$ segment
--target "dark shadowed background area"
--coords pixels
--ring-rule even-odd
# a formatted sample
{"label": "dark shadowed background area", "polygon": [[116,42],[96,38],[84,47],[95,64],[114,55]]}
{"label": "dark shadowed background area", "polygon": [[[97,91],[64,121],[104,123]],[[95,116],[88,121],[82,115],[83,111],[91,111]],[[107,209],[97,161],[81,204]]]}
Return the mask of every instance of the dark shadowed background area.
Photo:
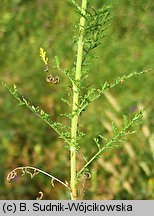
{"label": "dark shadowed background area", "polygon": [[[96,54],[99,58],[95,59],[90,66],[90,75],[87,81],[90,85],[98,87],[106,81],[112,81],[117,77],[135,71],[140,71],[151,68],[152,72],[129,80],[114,89],[91,105],[81,117],[80,128],[87,134],[80,143],[81,147],[78,157],[78,169],[84,163],[83,156],[89,157],[97,150],[93,138],[100,134],[112,135],[111,124],[113,119],[120,127],[123,114],[131,114],[143,106],[145,110],[143,123],[136,135],[133,135],[117,149],[105,152],[90,168],[92,178],[86,181],[85,199],[154,199],[154,86],[154,77],[153,73],[154,63],[154,48],[153,44],[154,34],[153,20],[154,16],[154,2],[150,0],[113,0],[109,1],[99,0],[90,0],[91,4],[98,8],[104,4],[112,4],[111,14],[112,18],[110,27]],[[53,85],[46,83],[42,63],[39,56],[39,48],[43,47],[47,52],[52,63],[55,55],[59,56],[60,62],[64,68],[71,68],[76,58],[75,48],[72,44],[74,25],[77,20],[77,16],[66,0],[5,0],[0,2],[0,79],[10,85],[16,84],[21,94],[36,106],[38,105],[52,115],[53,120],[65,122],[69,121],[58,114],[70,111],[64,102],[60,99],[68,96],[64,89],[69,87],[62,74],[58,74],[61,80],[59,85]],[[0,87],[0,199],[36,199],[40,190],[44,193],[44,199],[69,199],[69,193],[60,185],[56,183],[53,189],[50,180],[40,174],[31,179],[29,175],[16,177],[10,184],[6,180],[7,174],[13,169],[19,166],[29,165],[41,168],[65,181],[69,181],[69,153],[64,144],[58,137],[56,133],[24,107],[18,106],[17,102],[1,84]]]}

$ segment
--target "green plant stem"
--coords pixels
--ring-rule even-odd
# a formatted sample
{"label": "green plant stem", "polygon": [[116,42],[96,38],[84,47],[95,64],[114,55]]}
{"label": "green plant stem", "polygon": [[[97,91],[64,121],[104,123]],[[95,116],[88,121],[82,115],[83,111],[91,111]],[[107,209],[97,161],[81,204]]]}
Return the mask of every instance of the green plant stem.
{"label": "green plant stem", "polygon": [[81,16],[80,20],[80,24],[79,35],[77,52],[76,69],[75,82],[73,85],[73,96],[72,113],[73,115],[71,125],[71,137],[70,154],[71,178],[70,182],[71,194],[71,198],[72,200],[76,200],[77,198],[77,191],[76,187],[77,187],[76,168],[76,149],[77,139],[76,141],[77,136],[77,132],[78,116],[76,112],[77,108],[78,110],[79,98],[79,85],[81,77],[82,64],[83,52],[83,42],[84,34],[85,20],[84,16],[86,13],[87,4],[87,0],[82,0],[82,12],[83,16]]}

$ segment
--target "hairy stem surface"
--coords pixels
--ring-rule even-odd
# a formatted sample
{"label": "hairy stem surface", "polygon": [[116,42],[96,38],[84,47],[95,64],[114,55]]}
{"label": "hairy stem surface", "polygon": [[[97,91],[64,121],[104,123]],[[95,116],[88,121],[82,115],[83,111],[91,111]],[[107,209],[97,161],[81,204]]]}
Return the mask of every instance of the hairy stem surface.
{"label": "hairy stem surface", "polygon": [[73,116],[71,124],[71,140],[70,151],[71,175],[70,185],[71,191],[71,198],[72,200],[76,200],[77,198],[77,191],[76,186],[77,188],[76,163],[76,156],[77,138],[77,132],[78,116],[76,110],[78,109],[79,99],[79,90],[80,92],[79,85],[81,77],[82,64],[83,52],[83,40],[84,36],[85,20],[84,16],[86,12],[87,4],[87,0],[82,0],[82,12],[83,16],[81,16],[80,21],[79,35],[77,52],[76,69],[75,82],[73,85],[73,97],[72,112]]}

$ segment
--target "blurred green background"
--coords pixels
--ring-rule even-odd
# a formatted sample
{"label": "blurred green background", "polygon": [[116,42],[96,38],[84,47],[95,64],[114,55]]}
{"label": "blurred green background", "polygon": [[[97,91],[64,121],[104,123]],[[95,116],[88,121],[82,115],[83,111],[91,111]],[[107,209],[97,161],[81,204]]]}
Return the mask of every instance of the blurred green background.
{"label": "blurred green background", "polygon": [[[154,199],[154,93],[154,77],[152,72],[132,79],[110,91],[107,95],[100,98],[95,104],[91,104],[81,118],[80,127],[87,134],[80,143],[81,147],[78,157],[78,169],[84,164],[83,155],[89,157],[97,150],[92,138],[100,134],[112,135],[111,124],[112,119],[120,126],[123,113],[131,114],[141,107],[145,108],[144,121],[137,134],[133,135],[117,149],[108,151],[95,163],[90,166],[92,178],[86,181],[85,199]],[[16,84],[21,94],[36,106],[38,105],[49,113],[54,120],[69,121],[58,115],[69,110],[60,98],[67,96],[65,89],[68,84],[60,73],[61,83],[57,86],[45,83],[42,63],[39,57],[39,48],[43,47],[48,53],[51,62],[53,62],[54,56],[58,55],[63,67],[70,68],[75,60],[75,48],[72,44],[73,31],[77,16],[65,0],[16,0],[12,1],[4,0],[0,2],[0,79],[11,85]],[[62,141],[58,139],[57,134],[29,111],[23,107],[19,107],[16,102],[1,84],[0,89],[0,199],[36,199],[40,190],[44,193],[44,199],[69,199],[69,193],[57,183],[54,188],[50,185],[50,180],[40,174],[32,179],[28,176],[20,176],[10,183],[6,181],[7,173],[17,166],[29,165],[39,167],[58,177],[64,181],[69,181],[69,152],[65,149]],[[104,3],[113,5],[111,14],[112,16],[111,25],[105,38],[96,53],[100,57],[93,61],[90,67],[90,75],[88,82],[97,87],[106,81],[113,81],[117,76],[154,67],[154,48],[153,44],[154,32],[153,18],[154,14],[154,1],[150,0],[113,0],[109,1],[99,0],[90,0],[91,4],[98,8]]]}

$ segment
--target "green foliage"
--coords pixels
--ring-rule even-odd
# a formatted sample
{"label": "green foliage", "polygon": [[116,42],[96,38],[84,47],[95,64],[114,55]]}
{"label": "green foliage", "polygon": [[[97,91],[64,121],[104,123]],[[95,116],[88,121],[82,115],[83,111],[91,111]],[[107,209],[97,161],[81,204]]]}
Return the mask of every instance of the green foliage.
{"label": "green foliage", "polygon": [[97,89],[93,88],[89,90],[87,94],[84,95],[82,100],[81,101],[80,106],[79,104],[80,109],[78,109],[79,116],[84,109],[85,111],[85,109],[89,104],[97,99],[102,95],[108,90],[111,89],[119,84],[123,83],[126,80],[132,77],[143,74],[150,71],[151,70],[144,70],[146,71],[139,72],[135,72],[131,73],[128,75],[123,75],[122,77],[118,77],[114,82],[110,84],[107,82],[105,82],[102,86],[101,84],[101,89]]}
{"label": "green foliage", "polygon": [[[115,123],[112,123],[112,127],[114,132],[114,136],[109,140],[105,139],[106,143],[105,142],[102,148],[98,139],[94,138],[94,140],[99,150],[98,151],[84,166],[78,173],[77,175],[79,178],[82,173],[87,167],[90,164],[100,156],[105,150],[112,149],[114,147],[118,147],[117,143],[124,142],[127,135],[135,133],[137,131],[132,130],[132,126],[134,126],[139,123],[140,123],[143,116],[143,111],[141,111],[134,116],[129,121],[124,118],[124,123],[122,129],[119,131]],[[102,135],[100,135],[98,136],[104,140],[104,136],[103,138]]]}
{"label": "green foliage", "polygon": [[5,83],[4,85],[15,98],[19,101],[19,105],[22,106],[24,105],[31,111],[36,115],[39,117],[53,129],[58,133],[60,139],[61,137],[65,142],[69,144],[70,143],[70,139],[67,138],[69,138],[68,133],[69,132],[63,132],[59,130],[59,126],[61,130],[62,128],[62,124],[59,122],[52,122],[51,120],[51,116],[43,110],[38,107],[39,106],[35,107],[36,106],[29,104],[31,103],[24,98],[25,97],[20,97],[17,91],[17,88],[15,84],[13,89],[9,88]]}
{"label": "green foliage", "polygon": [[[153,198],[153,149],[152,145],[153,115],[153,74],[151,73],[143,77],[132,79],[122,86],[124,73],[128,74],[132,71],[144,71],[144,68],[153,68],[152,34],[153,28],[151,17],[153,1],[111,1],[113,18],[110,29],[104,31],[96,38],[102,37],[105,31],[108,32],[108,37],[104,38],[101,46],[95,52],[100,58],[94,60],[90,67],[86,64],[93,59],[86,59],[83,69],[85,73],[83,77],[84,86],[79,87],[82,91],[79,110],[78,114],[81,118],[79,129],[87,135],[79,139],[80,148],[78,167],[83,167],[83,157],[88,158],[97,150],[93,144],[93,137],[98,137],[96,141],[98,150],[106,144],[113,137],[117,130],[120,132],[122,127],[104,111],[111,111],[119,120],[122,113],[132,114],[141,104],[145,107],[146,113],[142,129],[134,137],[133,133],[130,139],[114,151],[105,151],[102,158],[100,157],[97,162],[87,167],[91,170],[92,178],[86,182],[90,186],[85,198],[102,199],[142,199]],[[71,101],[71,91],[70,85],[65,78],[69,78],[70,83],[74,84],[74,56],[73,52],[75,48],[69,43],[72,35],[72,23],[74,23],[74,16],[65,1],[52,1],[52,6],[50,1],[39,2],[27,1],[19,1],[0,3],[1,9],[1,27],[0,40],[1,44],[0,51],[2,55],[1,62],[1,76],[5,82],[10,84],[17,83],[19,91],[25,96],[20,98],[23,105],[32,108],[31,112],[36,113],[37,106],[34,104],[40,104],[45,115],[50,115],[51,126],[54,122],[63,122],[56,126],[65,137],[70,138],[68,123],[72,116],[70,111]],[[1,177],[1,199],[7,199],[36,198],[39,188],[46,191],[46,199],[66,198],[68,194],[56,186],[51,196],[51,188],[47,188],[48,183],[45,179],[36,176],[29,185],[29,180],[19,179],[12,186],[4,182],[7,171],[17,166],[31,164],[41,167],[45,167],[49,172],[54,169],[54,174],[60,178],[68,181],[68,154],[62,154],[63,140],[58,141],[56,134],[38,119],[22,109],[11,105],[14,103],[5,91],[1,88],[0,104],[1,108],[0,136],[1,142],[0,153],[1,168],[0,173]],[[60,83],[57,87],[43,82],[44,74],[41,69],[41,61],[38,61],[38,51],[40,46],[44,47],[50,57],[48,68],[60,77]],[[120,111],[105,99],[102,104],[102,97],[98,97],[94,104],[90,102],[97,96],[102,95],[117,82],[121,85],[114,89],[113,99],[116,95],[116,101],[119,105]],[[104,1],[93,1],[95,8],[101,8]],[[88,20],[92,21],[92,17],[96,12],[91,8]],[[70,119],[58,117],[61,112]],[[105,122],[113,128],[114,133],[107,128]],[[122,124],[126,126],[129,121],[126,117]],[[34,105],[31,105],[25,98],[30,98]],[[88,78],[84,79],[88,71],[88,67],[90,72]],[[93,45],[87,41],[87,48]],[[63,93],[66,86],[69,93]],[[77,14],[81,15],[79,6]],[[105,82],[109,87],[103,87]],[[93,37],[89,33],[89,40]],[[52,158],[52,164],[48,163]],[[91,28],[95,26],[92,22]],[[92,52],[90,57],[94,57]],[[131,172],[131,177],[127,174]],[[106,192],[104,188],[109,188]],[[99,188],[94,187],[98,184]],[[39,113],[41,119],[40,108]]]}

